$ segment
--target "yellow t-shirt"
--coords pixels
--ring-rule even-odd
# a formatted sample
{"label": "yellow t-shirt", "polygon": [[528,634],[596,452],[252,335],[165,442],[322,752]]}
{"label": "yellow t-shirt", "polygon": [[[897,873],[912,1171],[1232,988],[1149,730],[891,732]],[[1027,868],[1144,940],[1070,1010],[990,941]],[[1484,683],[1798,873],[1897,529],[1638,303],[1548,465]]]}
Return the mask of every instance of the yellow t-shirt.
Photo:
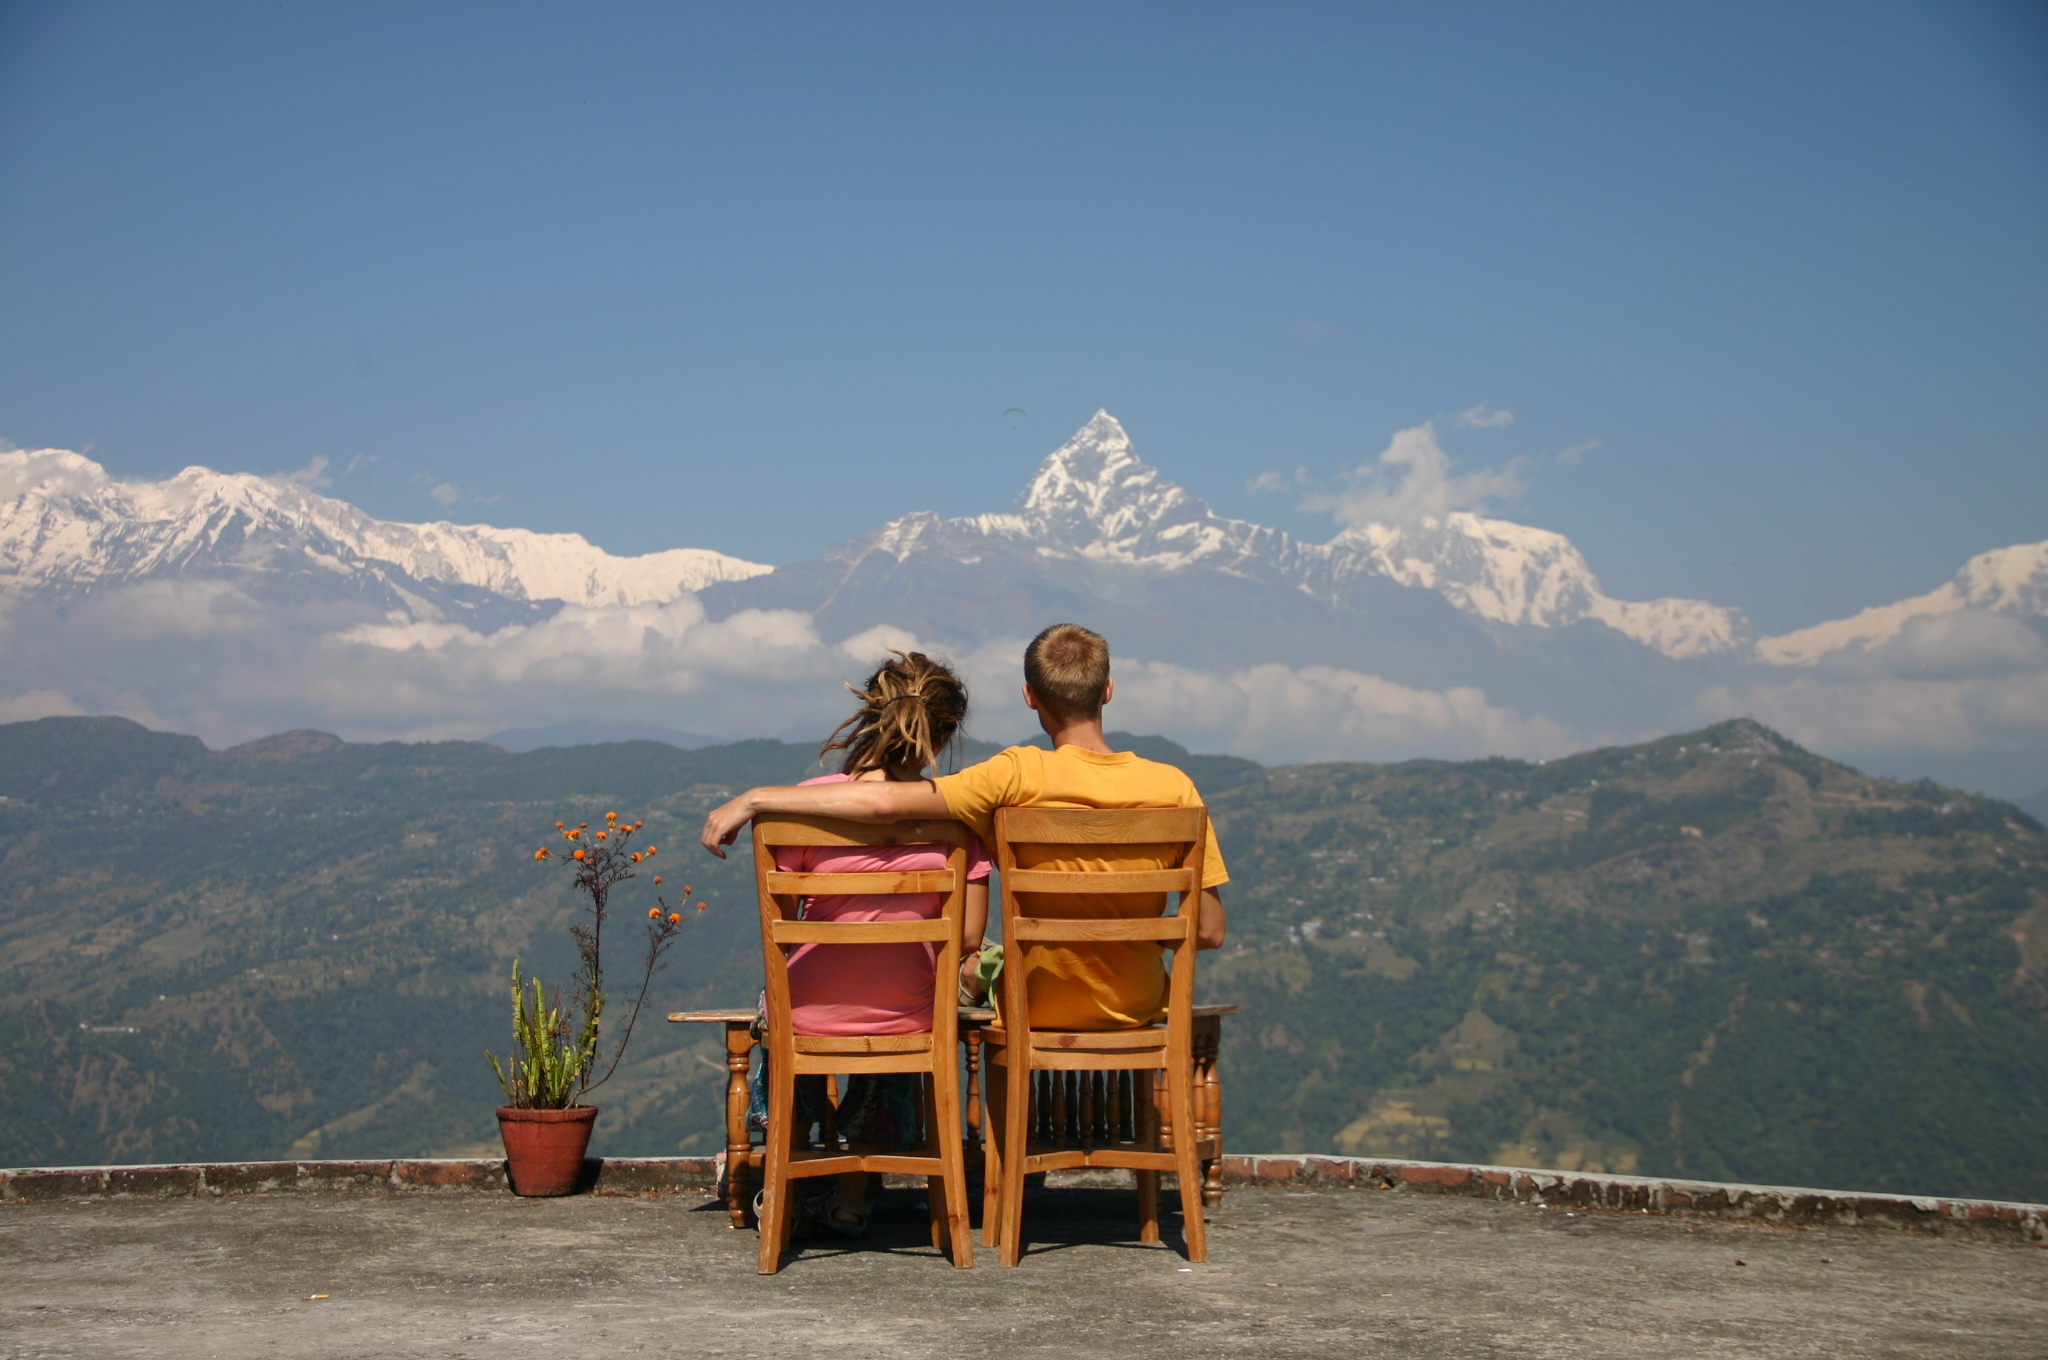
{"label": "yellow t-shirt", "polygon": [[[1179,769],[1126,753],[1103,754],[1068,745],[1052,751],[1027,746],[1007,748],[983,763],[935,781],[951,815],[971,828],[994,850],[994,810],[1008,806],[1067,807],[1107,809],[1197,807],[1205,805],[1191,780]],[[1159,945],[1149,942],[1036,947],[1028,983],[1032,1017],[1038,1029],[1117,1030],[1152,1023],[1164,1014],[1168,986]],[[1114,918],[1162,914],[1166,894],[1150,900],[1129,895],[1024,894],[1019,903],[1029,915],[1059,919]],[[1156,869],[1167,866],[1172,847],[1114,857],[1062,855],[1056,846],[1021,846],[1018,867],[1068,871]],[[1203,887],[1215,888],[1229,879],[1211,824],[1205,848]]]}

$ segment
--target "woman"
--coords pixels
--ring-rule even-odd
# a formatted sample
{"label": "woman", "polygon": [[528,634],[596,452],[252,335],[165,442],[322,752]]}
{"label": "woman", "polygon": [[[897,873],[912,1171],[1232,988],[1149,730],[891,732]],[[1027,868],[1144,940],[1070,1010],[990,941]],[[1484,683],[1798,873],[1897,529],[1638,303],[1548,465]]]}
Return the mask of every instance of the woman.
{"label": "woman", "polygon": [[[841,771],[806,783],[922,780],[963,724],[968,703],[965,687],[947,666],[919,652],[895,653],[854,692],[862,707],[827,738],[819,757],[842,750]],[[928,1032],[931,1028],[936,947],[927,943],[850,946],[802,945],[788,956],[793,1030],[798,1035],[866,1035]],[[885,1153],[918,1138],[918,1080],[914,1074],[856,1074],[847,1080],[836,1111],[837,1128],[853,1153]],[[779,871],[818,873],[910,872],[945,868],[943,846],[785,847],[775,852]],[[804,899],[801,912],[806,920],[879,921],[935,918],[942,911],[942,894],[820,896]],[[871,1209],[865,1172],[840,1176],[837,1188],[801,1205],[798,1226],[822,1225],[849,1236],[862,1235]],[[963,958],[979,947],[987,917],[990,858],[978,838],[970,842],[961,944]],[[823,1120],[827,1104],[821,1076],[797,1077],[795,1123],[800,1131]],[[766,1128],[766,1062],[753,1072],[750,1122]]]}

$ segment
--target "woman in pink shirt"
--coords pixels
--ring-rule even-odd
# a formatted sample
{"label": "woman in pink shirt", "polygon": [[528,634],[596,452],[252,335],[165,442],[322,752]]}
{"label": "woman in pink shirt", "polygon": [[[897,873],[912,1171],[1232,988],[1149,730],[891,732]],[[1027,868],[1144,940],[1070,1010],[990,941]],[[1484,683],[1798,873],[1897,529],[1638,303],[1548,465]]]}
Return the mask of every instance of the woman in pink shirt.
{"label": "woman in pink shirt", "polygon": [[[928,943],[799,946],[789,957],[793,1032],[802,1035],[866,1035],[928,1032],[931,1028],[936,947]],[[833,733],[819,754],[843,750],[842,771],[807,783],[884,780],[910,782],[922,780],[960,728],[967,711],[966,689],[948,667],[918,652],[896,653],[853,692],[863,706]],[[846,1081],[836,1113],[837,1127],[853,1152],[880,1153],[918,1139],[918,1079],[912,1074],[856,1074]],[[946,868],[943,846],[787,847],[776,851],[779,871],[822,873],[909,872]],[[806,920],[878,921],[931,919],[942,911],[942,894],[820,896],[805,899],[801,909]],[[798,1226],[822,1225],[852,1237],[862,1234],[870,1209],[865,1172],[840,1177],[838,1187],[800,1207]],[[977,838],[969,846],[962,957],[979,948],[987,917],[989,856]],[[826,1106],[823,1077],[797,1077],[795,1123],[800,1131],[822,1120]],[[755,1067],[751,1113],[766,1128],[765,1062]]]}

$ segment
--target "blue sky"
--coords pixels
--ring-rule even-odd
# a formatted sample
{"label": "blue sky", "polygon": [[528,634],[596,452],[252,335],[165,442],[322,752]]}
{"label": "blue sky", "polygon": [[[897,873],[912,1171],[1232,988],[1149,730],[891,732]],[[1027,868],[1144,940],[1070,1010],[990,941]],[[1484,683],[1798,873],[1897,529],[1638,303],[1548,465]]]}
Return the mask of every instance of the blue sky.
{"label": "blue sky", "polygon": [[[690,544],[783,563],[913,508],[963,514],[1006,506],[1040,458],[1100,406],[1123,418],[1143,455],[1224,510],[1325,538],[1333,525],[1252,481],[1277,469],[1326,487],[1424,419],[1468,469],[1523,460],[1528,492],[1495,510],[1572,536],[1617,596],[1702,595],[1784,630],[1932,588],[1975,551],[2048,537],[2048,18],[2039,4],[847,6],[7,4],[0,18],[0,439],[86,449],[121,476],[164,476],[189,463],[268,473],[327,459],[334,492],[388,518],[450,517],[581,532],[617,552]],[[1483,402],[1514,424],[1457,429],[1455,415]]]}

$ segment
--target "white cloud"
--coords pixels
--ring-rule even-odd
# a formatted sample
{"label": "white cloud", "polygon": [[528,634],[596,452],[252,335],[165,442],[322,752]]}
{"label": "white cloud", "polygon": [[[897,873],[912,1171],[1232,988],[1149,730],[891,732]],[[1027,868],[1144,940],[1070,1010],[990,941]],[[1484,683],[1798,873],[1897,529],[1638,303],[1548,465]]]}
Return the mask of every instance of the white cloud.
{"label": "white cloud", "polygon": [[1440,446],[1433,422],[1399,431],[1378,458],[1355,469],[1343,491],[1305,496],[1302,509],[1329,513],[1347,527],[1378,523],[1407,523],[1437,519],[1455,510],[1482,509],[1493,499],[1518,497],[1525,489],[1519,463],[1462,474],[1453,473],[1455,463]]}
{"label": "white cloud", "polygon": [[1511,411],[1490,409],[1483,401],[1458,414],[1457,423],[1460,427],[1502,428],[1513,425],[1515,418]]}
{"label": "white cloud", "polygon": [[1809,748],[1850,762],[1867,755],[1895,760],[1917,753],[1965,753],[1991,750],[2048,747],[2048,669],[2001,676],[1934,680],[1886,676],[1831,679],[1813,672],[1720,688],[1703,697],[1698,711],[1715,718],[1741,714],[1755,717]]}
{"label": "white cloud", "polygon": [[431,497],[445,507],[454,505],[464,499],[464,494],[460,488],[451,483],[443,482],[433,486],[429,493]]}
{"label": "white cloud", "polygon": [[304,468],[294,471],[271,474],[274,479],[304,487],[311,490],[324,490],[333,486],[333,479],[325,475],[330,462],[325,456],[315,456]]}
{"label": "white cloud", "polygon": [[11,698],[0,698],[0,723],[29,721],[54,716],[76,716],[84,714],[86,710],[60,691],[49,689],[31,691]]}
{"label": "white cloud", "polygon": [[1298,490],[1308,483],[1306,467],[1297,467],[1291,474],[1275,469],[1266,470],[1247,483],[1246,490],[1253,493],[1268,493]]}
{"label": "white cloud", "polygon": [[[886,625],[828,644],[803,612],[753,610],[711,620],[694,595],[661,605],[562,608],[545,620],[486,632],[447,622],[394,621],[361,607],[268,605],[220,583],[160,582],[108,591],[65,612],[19,601],[0,617],[0,697],[0,721],[79,712],[120,713],[159,728],[196,733],[215,746],[309,725],[356,740],[460,738],[595,715],[735,738],[830,727],[846,714],[842,681],[857,680],[891,648],[950,656],[975,697],[968,730],[985,740],[1017,740],[1037,730],[1019,695],[1024,637],[998,637],[965,649]],[[1335,667],[1269,664],[1220,671],[1120,658],[1111,726],[1167,734],[1197,750],[1230,750],[1265,761],[1560,754],[1588,743],[1558,723],[1505,710],[1473,687],[1431,691]]]}
{"label": "white cloud", "polygon": [[1118,688],[1107,720],[1112,727],[1142,732],[1163,731],[1195,749],[1241,753],[1269,763],[1342,759],[1389,761],[1427,755],[1457,759],[1491,754],[1545,758],[1566,753],[1586,744],[1557,722],[1524,716],[1489,703],[1481,690],[1466,686],[1437,691],[1403,685],[1353,670],[1326,666],[1291,667],[1274,662],[1229,672],[1209,672],[1163,663],[1136,662],[1117,666]]}

